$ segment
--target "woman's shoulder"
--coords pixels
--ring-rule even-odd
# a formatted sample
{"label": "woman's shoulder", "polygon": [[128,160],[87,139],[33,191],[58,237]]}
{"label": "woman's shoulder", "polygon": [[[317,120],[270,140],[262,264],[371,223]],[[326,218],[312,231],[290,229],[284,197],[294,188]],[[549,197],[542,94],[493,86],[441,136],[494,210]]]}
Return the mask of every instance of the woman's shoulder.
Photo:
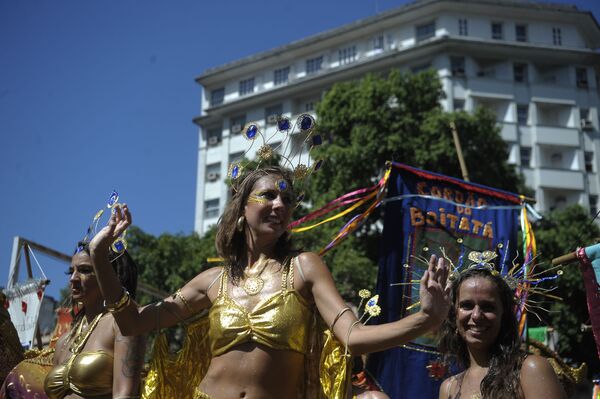
{"label": "woman's shoulder", "polygon": [[528,355],[523,361],[520,374],[521,386],[526,397],[538,397],[531,394],[534,393],[540,397],[549,398],[564,398],[566,397],[557,377],[549,361],[544,357],[537,355]]}
{"label": "woman's shoulder", "polygon": [[295,257],[297,262],[297,268],[307,277],[320,274],[324,272],[329,273],[329,270],[319,255],[313,252],[301,252]]}
{"label": "woman's shoulder", "polygon": [[187,286],[191,286],[199,291],[205,291],[212,286],[215,281],[220,277],[224,270],[224,266],[215,266],[217,267],[212,267],[201,272],[186,284]]}
{"label": "woman's shoulder", "polygon": [[522,363],[521,370],[521,375],[531,373],[535,374],[545,370],[549,370],[553,372],[553,370],[550,364],[546,358],[542,356],[530,354],[526,356]]}
{"label": "woman's shoulder", "polygon": [[455,386],[458,386],[457,382],[464,373],[465,372],[461,372],[461,373],[451,376],[444,380],[440,387],[439,396],[440,399],[448,399],[453,397],[457,394]]}

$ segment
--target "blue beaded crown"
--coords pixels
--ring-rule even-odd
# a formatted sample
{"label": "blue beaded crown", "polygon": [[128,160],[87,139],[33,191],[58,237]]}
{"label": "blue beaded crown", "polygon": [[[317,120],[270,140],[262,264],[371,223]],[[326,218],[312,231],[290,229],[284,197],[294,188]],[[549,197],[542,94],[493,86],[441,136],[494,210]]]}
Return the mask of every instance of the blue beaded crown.
{"label": "blue beaded crown", "polygon": [[[88,228],[84,237],[77,246],[74,252],[74,254],[81,252],[97,232],[99,222],[105,211],[103,207],[97,212]],[[127,249],[127,242],[125,238],[127,231],[126,229],[111,245],[111,249],[114,253],[121,254]],[[116,205],[118,205],[119,194],[114,189],[107,201],[106,207],[113,212]]]}
{"label": "blue beaded crown", "polygon": [[[322,136],[316,133],[316,124],[314,118],[309,114],[301,114],[294,123],[286,116],[277,116],[276,131],[268,137],[262,133],[258,122],[253,122],[246,125],[242,134],[251,143],[243,154],[242,159],[249,153],[257,140],[261,140],[262,144],[256,152],[258,162],[253,169],[258,169],[263,164],[270,161],[279,155],[283,166],[292,170],[294,177],[294,186],[302,185],[308,177],[322,166],[323,160],[311,161],[310,152],[316,147],[322,144]],[[244,177],[244,170],[249,163],[242,161],[236,161],[229,165],[228,175],[232,183]],[[279,191],[284,191],[288,188],[284,180],[277,183]],[[293,146],[292,139],[301,141],[301,145]],[[296,201],[301,201],[305,194],[301,191]],[[310,145],[308,151],[302,151],[306,145]]]}

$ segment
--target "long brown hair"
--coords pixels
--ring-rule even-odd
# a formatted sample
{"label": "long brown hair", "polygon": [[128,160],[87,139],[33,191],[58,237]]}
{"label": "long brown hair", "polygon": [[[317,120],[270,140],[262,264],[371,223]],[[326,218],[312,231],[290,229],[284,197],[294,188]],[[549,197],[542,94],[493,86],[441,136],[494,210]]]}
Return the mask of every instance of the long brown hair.
{"label": "long brown hair", "polygon": [[[293,173],[289,170],[279,166],[268,166],[250,172],[245,176],[239,178],[232,184],[232,196],[218,222],[215,243],[217,253],[226,261],[226,268],[233,282],[237,283],[244,275],[247,245],[244,230],[240,231],[236,228],[238,220],[244,213],[244,208],[255,183],[261,178],[269,175],[280,176],[288,183],[288,190],[292,190],[293,196]],[[289,232],[285,232],[279,239],[276,245],[276,256],[283,264],[292,251],[291,236]]]}
{"label": "long brown hair", "polygon": [[500,330],[495,342],[489,349],[491,358],[488,372],[481,382],[480,388],[483,398],[488,399],[513,398],[523,398],[523,393],[520,384],[520,371],[524,355],[520,348],[520,341],[517,321],[513,310],[515,303],[514,293],[500,275],[492,274],[489,270],[482,268],[472,268],[460,274],[461,275],[452,283],[450,297],[452,304],[448,316],[442,325],[439,349],[442,353],[449,355],[455,355],[459,364],[467,369],[470,365],[470,359],[467,346],[457,329],[457,316],[456,312],[459,290],[462,283],[471,278],[479,277],[488,279],[495,285],[503,308]]}

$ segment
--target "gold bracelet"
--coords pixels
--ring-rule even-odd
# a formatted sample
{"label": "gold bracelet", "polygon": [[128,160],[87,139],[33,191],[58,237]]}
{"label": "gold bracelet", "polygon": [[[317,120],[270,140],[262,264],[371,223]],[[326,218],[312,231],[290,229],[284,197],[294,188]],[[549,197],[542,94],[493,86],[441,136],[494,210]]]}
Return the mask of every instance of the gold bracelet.
{"label": "gold bracelet", "polygon": [[129,292],[127,290],[123,289],[124,292],[120,299],[115,303],[111,304],[107,304],[105,300],[104,302],[104,306],[106,310],[112,313],[116,313],[121,311],[128,305],[129,305],[131,299],[130,296]]}
{"label": "gold bracelet", "polygon": [[330,329],[332,332],[335,325],[340,318],[346,311],[351,310],[349,307],[345,307],[340,310],[334,319],[331,325],[330,324]]}
{"label": "gold bracelet", "polygon": [[345,351],[344,356],[348,356],[348,346],[349,338],[353,328],[358,324],[361,322],[358,320],[352,323],[352,324],[349,328],[347,333],[345,345]]}
{"label": "gold bracelet", "polygon": [[194,310],[193,309],[187,300],[184,296],[181,291],[181,289],[179,289],[174,293],[174,297],[179,298],[186,308],[191,314],[194,314]]}

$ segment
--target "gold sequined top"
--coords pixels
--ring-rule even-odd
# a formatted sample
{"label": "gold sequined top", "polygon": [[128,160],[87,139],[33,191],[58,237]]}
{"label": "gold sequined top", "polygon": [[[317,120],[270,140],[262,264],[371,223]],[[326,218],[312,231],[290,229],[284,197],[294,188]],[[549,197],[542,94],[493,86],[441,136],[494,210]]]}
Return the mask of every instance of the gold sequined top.
{"label": "gold sequined top", "polygon": [[80,396],[89,397],[108,395],[112,394],[113,378],[113,356],[107,352],[101,351],[91,351],[73,355],[66,363],[55,367],[47,374],[44,384],[44,388],[47,395],[50,399],[62,399],[68,394],[74,393]]}
{"label": "gold sequined top", "polygon": [[282,290],[259,302],[250,312],[227,294],[227,272],[222,273],[218,295],[209,311],[209,337],[212,356],[219,356],[234,347],[243,343],[252,342],[274,349],[283,350],[290,350],[306,354],[308,345],[308,336],[312,318],[312,309],[306,301],[293,287],[293,262],[290,262],[282,276]]}

